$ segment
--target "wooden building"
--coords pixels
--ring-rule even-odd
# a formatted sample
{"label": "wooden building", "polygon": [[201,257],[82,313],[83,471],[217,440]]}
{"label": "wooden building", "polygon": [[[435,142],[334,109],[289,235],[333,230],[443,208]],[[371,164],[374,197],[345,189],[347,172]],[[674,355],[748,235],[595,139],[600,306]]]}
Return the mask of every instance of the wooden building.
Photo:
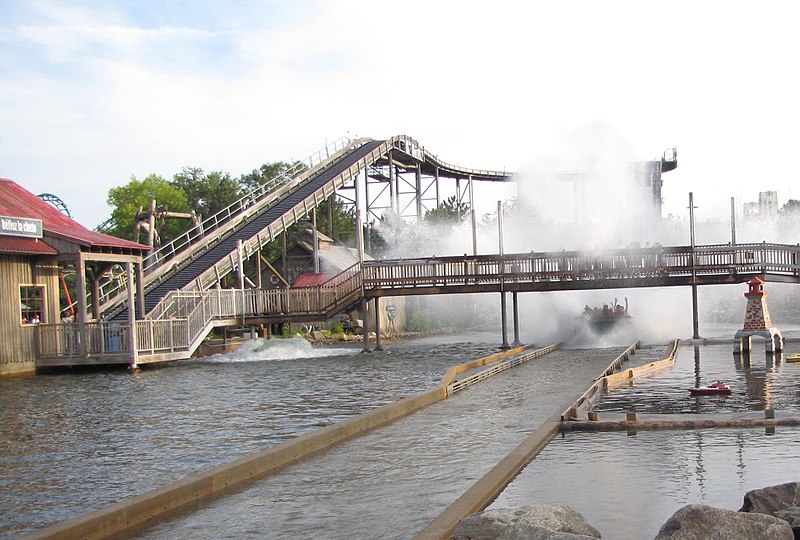
{"label": "wooden building", "polygon": [[[64,276],[70,272],[76,275],[76,291],[74,301],[74,319],[78,325],[85,325],[92,317],[99,317],[99,287],[103,275],[114,265],[125,265],[131,278],[135,266],[141,276],[141,260],[147,246],[92,231],[81,225],[52,205],[10,180],[0,178],[0,376],[34,372],[37,367],[36,329],[38,325],[60,323],[65,316],[73,317],[72,312],[61,311],[68,305]],[[92,314],[88,309],[91,302]]]}

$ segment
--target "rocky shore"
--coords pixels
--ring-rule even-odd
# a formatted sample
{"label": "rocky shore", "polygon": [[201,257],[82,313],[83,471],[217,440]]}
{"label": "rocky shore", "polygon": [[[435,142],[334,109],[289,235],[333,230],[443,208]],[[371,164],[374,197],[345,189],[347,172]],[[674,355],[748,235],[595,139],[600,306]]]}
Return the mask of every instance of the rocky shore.
{"label": "rocky shore", "polygon": [[[698,504],[687,505],[675,512],[661,527],[654,540],[772,540],[785,540],[800,539],[800,482],[792,482],[749,491],[745,494],[742,507],[737,511],[716,508]],[[452,537],[455,540],[560,540],[602,538],[600,531],[588,524],[580,513],[565,505],[535,505],[517,508],[489,510],[467,516],[460,521]]]}

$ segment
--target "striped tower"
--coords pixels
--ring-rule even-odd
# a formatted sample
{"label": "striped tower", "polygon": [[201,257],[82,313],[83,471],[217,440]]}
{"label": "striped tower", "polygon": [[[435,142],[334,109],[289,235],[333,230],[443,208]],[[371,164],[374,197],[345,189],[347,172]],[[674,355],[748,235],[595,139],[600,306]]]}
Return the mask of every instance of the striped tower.
{"label": "striped tower", "polygon": [[747,299],[743,329],[735,333],[734,353],[749,352],[751,347],[751,339],[754,335],[763,337],[766,341],[766,352],[782,351],[783,339],[779,330],[773,327],[771,321],[766,300],[768,293],[763,289],[764,281],[755,277],[748,282],[749,290],[744,295]]}

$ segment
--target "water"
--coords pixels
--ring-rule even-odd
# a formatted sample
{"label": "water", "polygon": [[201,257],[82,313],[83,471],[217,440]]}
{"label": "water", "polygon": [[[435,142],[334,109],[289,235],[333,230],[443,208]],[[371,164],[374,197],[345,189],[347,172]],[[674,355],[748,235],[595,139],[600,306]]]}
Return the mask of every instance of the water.
{"label": "water", "polygon": [[[763,428],[652,432],[570,433],[553,441],[506,489],[489,508],[515,507],[540,503],[569,505],[577,510],[608,539],[653,538],[661,525],[683,505],[697,503],[733,510],[740,509],[745,491],[800,479],[800,429],[777,427],[773,435]],[[800,365],[774,361],[763,353],[763,344],[757,343],[748,362],[733,356],[731,342],[725,344],[680,347],[674,369],[635,382],[634,386],[612,390],[595,409],[608,417],[631,409],[646,417],[707,414],[729,417],[764,417],[754,412],[773,407],[777,417],[800,417]],[[686,388],[716,380],[728,382],[734,391],[730,396],[691,397]],[[797,352],[797,345],[790,343],[788,353]]]}
{"label": "water", "polygon": [[145,539],[240,538],[254,535],[259,538],[280,539],[321,537],[331,539],[373,538],[410,539],[557,410],[566,408],[586,381],[596,377],[623,349],[561,350],[488,379],[399,421],[338,446],[312,459],[294,465],[229,497],[209,502],[197,510],[164,523],[141,535]]}
{"label": "water", "polygon": [[[496,352],[497,335],[488,334],[386,342],[386,352],[359,355],[360,345],[312,347],[300,340],[261,342],[237,353],[131,374],[124,372],[83,373],[0,380],[0,538],[26,532],[157,487],[434,386],[448,366]],[[228,497],[206,503],[200,509],[140,533],[142,538],[281,538],[319,536],[327,538],[408,538],[420,530],[546,419],[566,406],[622,349],[563,350],[487,380],[425,410],[289,468]],[[587,434],[572,433],[551,443],[493,504],[512,506],[541,502],[559,502],[575,507],[608,538],[652,538],[662,522],[683,504],[697,502],[737,509],[746,490],[791,480],[798,467],[797,429],[780,428],[770,437],[761,430]],[[771,403],[779,415],[796,415],[800,409],[800,364],[767,363],[758,343],[749,365],[735,362],[729,344],[699,347],[699,371],[693,347],[681,348],[674,369],[613,392],[599,407],[602,417],[634,407],[643,414],[710,413],[749,414]],[[720,378],[734,385],[731,398],[690,398],[686,390],[699,377],[703,383]],[[658,359],[666,347],[661,345],[639,351],[630,366]]]}
{"label": "water", "polygon": [[124,371],[52,375],[0,380],[0,536],[28,531],[164,485],[196,473],[423,390],[434,387],[448,366],[496,352],[496,340],[480,335],[457,342],[443,338],[387,343],[389,350],[371,355],[359,354],[361,345],[312,347],[304,340],[273,340],[236,353],[131,374]]}

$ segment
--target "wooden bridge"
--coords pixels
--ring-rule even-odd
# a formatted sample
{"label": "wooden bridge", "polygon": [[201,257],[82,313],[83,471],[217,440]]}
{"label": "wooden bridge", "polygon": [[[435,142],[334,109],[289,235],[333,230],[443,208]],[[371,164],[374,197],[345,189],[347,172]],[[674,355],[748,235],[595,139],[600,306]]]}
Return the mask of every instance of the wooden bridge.
{"label": "wooden bridge", "polygon": [[759,244],[653,247],[586,252],[569,251],[383,260],[369,261],[351,268],[319,286],[283,289],[218,289],[170,292],[144,320],[135,321],[133,328],[128,322],[86,322],[82,330],[77,323],[39,325],[40,367],[116,363],[133,365],[189,358],[213,327],[269,323],[318,321],[325,320],[362,302],[375,301],[388,296],[477,293],[513,293],[551,291],[690,286],[743,283],[756,276],[771,282],[800,283],[800,245]]}

